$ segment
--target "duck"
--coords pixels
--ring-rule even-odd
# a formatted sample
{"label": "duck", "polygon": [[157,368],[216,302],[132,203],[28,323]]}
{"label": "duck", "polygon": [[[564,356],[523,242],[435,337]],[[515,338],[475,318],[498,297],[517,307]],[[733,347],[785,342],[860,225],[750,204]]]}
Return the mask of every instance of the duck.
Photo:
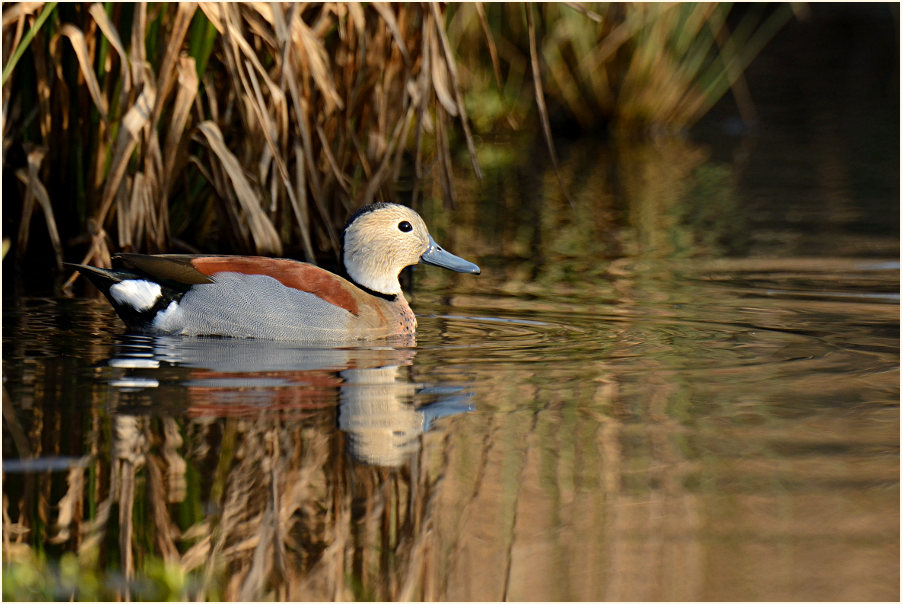
{"label": "duck", "polygon": [[255,256],[166,254],[150,255],[124,253],[113,255],[111,270],[79,264],[70,265],[101,291],[130,330],[151,335],[218,336],[335,344],[391,338],[413,338],[418,322],[402,290],[398,276],[405,267],[425,263],[461,273],[480,274],[480,267],[443,249],[435,242],[419,214],[404,205],[381,202],[360,207],[348,220],[342,232],[342,276],[308,263],[290,259]]}

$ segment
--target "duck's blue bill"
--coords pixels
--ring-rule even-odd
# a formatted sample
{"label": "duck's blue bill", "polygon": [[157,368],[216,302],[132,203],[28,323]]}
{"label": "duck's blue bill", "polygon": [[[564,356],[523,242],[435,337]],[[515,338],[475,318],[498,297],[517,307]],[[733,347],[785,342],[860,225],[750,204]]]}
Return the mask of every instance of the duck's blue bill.
{"label": "duck's blue bill", "polygon": [[467,273],[480,274],[480,268],[476,265],[450,253],[439,246],[430,235],[429,240],[429,246],[426,251],[421,257],[421,262],[438,266],[462,273]]}

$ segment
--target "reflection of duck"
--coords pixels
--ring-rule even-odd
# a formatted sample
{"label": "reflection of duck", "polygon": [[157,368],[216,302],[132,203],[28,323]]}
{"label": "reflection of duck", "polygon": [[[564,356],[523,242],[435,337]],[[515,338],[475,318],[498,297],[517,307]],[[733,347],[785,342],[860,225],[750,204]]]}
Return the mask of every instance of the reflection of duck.
{"label": "reflection of duck", "polygon": [[[340,372],[345,381],[340,391],[339,427],[349,435],[352,453],[357,460],[375,465],[392,467],[401,465],[418,446],[418,436],[430,429],[433,419],[474,409],[464,401],[472,395],[453,389],[443,391],[437,401],[422,407],[414,407],[413,400],[418,386],[405,381],[398,381],[398,366],[391,366],[375,369],[351,369]],[[426,393],[430,389],[422,389],[419,393]]]}
{"label": "reflection of duck", "polygon": [[348,279],[303,262],[259,257],[167,255],[153,256],[125,254],[114,257],[118,269],[110,270],[74,265],[103,292],[129,328],[151,333],[190,335],[217,335],[311,342],[342,342],[394,336],[411,336],[417,327],[415,318],[401,290],[398,275],[404,267],[423,262],[466,273],[479,273],[479,267],[446,251],[434,242],[419,214],[408,208],[396,204],[378,203],[364,207],[351,217],[343,232],[343,263]]}
{"label": "reflection of duck", "polygon": [[404,462],[408,454],[417,448],[419,435],[429,430],[434,419],[473,409],[467,402],[471,395],[458,387],[427,387],[409,382],[399,368],[412,365],[417,349],[380,346],[329,348],[314,348],[295,343],[254,339],[189,338],[166,336],[124,335],[117,356],[106,363],[111,369],[110,382],[124,397],[119,410],[170,409],[181,400],[191,418],[253,418],[272,413],[283,419],[318,414],[339,404],[339,427],[348,434],[353,455],[359,461],[376,465],[397,466]]}

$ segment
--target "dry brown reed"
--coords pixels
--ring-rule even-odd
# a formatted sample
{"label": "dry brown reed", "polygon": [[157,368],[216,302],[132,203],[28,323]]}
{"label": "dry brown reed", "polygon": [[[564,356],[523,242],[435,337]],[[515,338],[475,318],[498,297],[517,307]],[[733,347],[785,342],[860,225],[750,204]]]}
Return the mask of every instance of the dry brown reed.
{"label": "dry brown reed", "polygon": [[[414,171],[419,178],[433,165],[446,172],[451,170],[449,120],[458,119],[479,173],[451,48],[444,30],[444,10],[439,4],[325,4],[203,3],[62,6],[24,3],[3,6],[4,57],[26,47],[22,60],[8,72],[3,85],[4,165],[16,165],[24,152],[28,162],[15,173],[25,185],[16,254],[26,253],[34,205],[43,210],[58,265],[62,260],[64,242],[86,245],[79,261],[108,266],[111,250],[161,250],[223,247],[234,251],[281,255],[291,250],[311,260],[338,249],[338,230],[351,209],[377,199],[392,199],[408,148],[414,147]],[[63,214],[67,228],[61,237],[55,226]],[[450,174],[443,174],[447,196],[451,197]],[[22,40],[25,32],[36,32],[30,40]]]}
{"label": "dry brown reed", "polygon": [[[452,150],[461,138],[468,150],[475,176],[481,175],[463,89],[485,122],[516,127],[523,123],[523,106],[535,107],[555,167],[550,115],[569,115],[583,130],[603,126],[617,131],[682,128],[693,123],[731,88],[745,115],[753,111],[742,81],[742,70],[791,14],[791,8],[744,7],[737,18],[729,6],[717,4],[385,4],[148,3],[120,4],[3,4],[3,167],[16,176],[3,189],[15,202],[3,218],[19,231],[13,249],[17,259],[25,258],[31,236],[42,232],[32,219],[39,208],[58,269],[64,258],[108,266],[111,251],[219,251],[300,256],[312,262],[338,252],[338,232],[350,210],[375,200],[399,200],[395,183],[412,175],[412,188],[402,201],[417,205],[424,175],[436,175],[444,199],[453,205]],[[486,85],[500,89],[504,108],[500,116],[474,102]]]}

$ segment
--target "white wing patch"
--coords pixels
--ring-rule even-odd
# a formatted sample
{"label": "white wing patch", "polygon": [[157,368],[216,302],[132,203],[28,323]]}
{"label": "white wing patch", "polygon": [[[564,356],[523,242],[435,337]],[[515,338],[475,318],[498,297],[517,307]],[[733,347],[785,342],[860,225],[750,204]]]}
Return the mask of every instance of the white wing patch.
{"label": "white wing patch", "polygon": [[154,305],[161,296],[161,288],[159,284],[144,280],[125,280],[110,287],[110,293],[115,300],[122,305],[126,304],[138,311],[145,311],[153,307]]}

